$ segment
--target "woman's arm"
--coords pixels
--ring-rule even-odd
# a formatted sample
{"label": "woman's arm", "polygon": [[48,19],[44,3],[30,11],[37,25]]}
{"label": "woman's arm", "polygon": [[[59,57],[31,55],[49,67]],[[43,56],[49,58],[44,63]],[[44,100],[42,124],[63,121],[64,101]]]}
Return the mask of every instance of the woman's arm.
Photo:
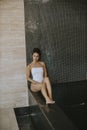
{"label": "woman's arm", "polygon": [[27,81],[30,81],[32,83],[36,83],[36,81],[32,80],[30,76],[31,70],[31,65],[29,64],[26,69],[26,75]]}
{"label": "woman's arm", "polygon": [[46,66],[44,62],[41,62],[43,66],[44,70],[44,77],[47,77],[47,71]]}

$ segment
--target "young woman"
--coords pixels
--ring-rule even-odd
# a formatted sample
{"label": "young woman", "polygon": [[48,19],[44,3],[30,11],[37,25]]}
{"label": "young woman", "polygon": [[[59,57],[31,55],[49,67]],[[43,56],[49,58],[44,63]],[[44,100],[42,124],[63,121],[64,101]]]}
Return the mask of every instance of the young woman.
{"label": "young woman", "polygon": [[53,102],[52,94],[52,90],[50,82],[48,76],[47,78],[47,73],[45,63],[41,61],[40,60],[41,53],[39,49],[38,48],[34,48],[33,51],[32,55],[33,61],[27,66],[26,75],[27,76],[27,80],[31,82],[31,91],[36,92],[41,91],[41,92],[44,97],[46,101],[46,104],[52,104],[56,102],[54,100]]}

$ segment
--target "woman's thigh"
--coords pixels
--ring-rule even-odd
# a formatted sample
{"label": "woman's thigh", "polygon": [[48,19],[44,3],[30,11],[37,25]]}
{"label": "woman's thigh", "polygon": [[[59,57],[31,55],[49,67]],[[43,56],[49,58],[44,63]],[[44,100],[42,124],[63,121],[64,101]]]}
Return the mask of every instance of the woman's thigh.
{"label": "woman's thigh", "polygon": [[34,85],[36,86],[32,85],[31,85],[30,89],[31,87],[31,91],[36,92],[40,91],[41,89],[41,87]]}

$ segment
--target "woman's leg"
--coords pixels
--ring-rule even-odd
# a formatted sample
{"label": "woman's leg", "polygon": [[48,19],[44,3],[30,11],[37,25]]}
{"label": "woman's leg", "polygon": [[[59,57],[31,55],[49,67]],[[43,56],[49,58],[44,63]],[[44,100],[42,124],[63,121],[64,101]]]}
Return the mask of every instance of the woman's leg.
{"label": "woman's leg", "polygon": [[41,90],[41,86],[40,88],[39,85],[32,84],[30,88],[31,88],[31,91],[36,92],[37,92]]}
{"label": "woman's leg", "polygon": [[48,77],[47,77],[44,79],[47,87],[48,95],[51,100],[53,100],[52,93],[51,83],[50,82]]}
{"label": "woman's leg", "polygon": [[[51,87],[50,87],[48,91],[46,85],[45,81],[44,80],[43,86],[41,90],[42,94],[44,97],[46,101],[46,104],[51,104],[55,103],[55,100],[54,102],[52,98]],[[50,93],[50,97],[49,95]]]}
{"label": "woman's leg", "polygon": [[37,92],[41,90],[41,92],[45,99],[47,104],[49,104],[47,103],[51,104],[55,103],[49,96],[47,92],[46,84],[47,83],[43,82],[41,87],[38,86],[40,85],[34,85],[34,83],[31,87],[31,89],[33,92]]}
{"label": "woman's leg", "polygon": [[46,101],[46,103],[53,103],[53,102],[49,97],[47,93],[47,91],[45,83],[43,83],[43,85],[41,89],[41,92],[44,97]]}

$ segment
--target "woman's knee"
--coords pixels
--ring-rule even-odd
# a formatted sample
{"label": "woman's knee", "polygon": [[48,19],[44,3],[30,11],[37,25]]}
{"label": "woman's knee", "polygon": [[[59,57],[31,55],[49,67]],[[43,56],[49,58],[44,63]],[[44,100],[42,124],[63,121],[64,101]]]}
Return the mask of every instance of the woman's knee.
{"label": "woman's knee", "polygon": [[30,87],[31,91],[36,92],[40,91],[41,89],[41,87],[37,87],[39,86],[35,87],[37,86],[32,86]]}
{"label": "woman's knee", "polygon": [[45,77],[44,80],[46,82],[50,81],[49,80],[49,77]]}

